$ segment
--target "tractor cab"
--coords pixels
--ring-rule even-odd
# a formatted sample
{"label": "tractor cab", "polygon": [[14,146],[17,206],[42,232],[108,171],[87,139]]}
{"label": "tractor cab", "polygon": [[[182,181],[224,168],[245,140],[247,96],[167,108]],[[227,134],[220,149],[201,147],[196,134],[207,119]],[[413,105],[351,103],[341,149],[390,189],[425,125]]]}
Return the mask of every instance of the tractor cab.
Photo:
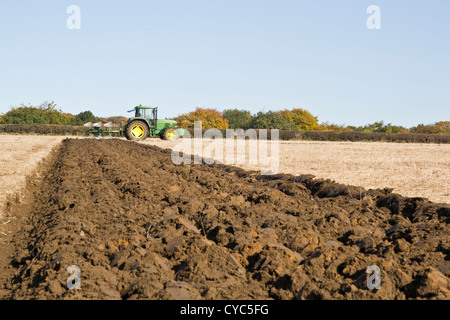
{"label": "tractor cab", "polygon": [[156,128],[157,124],[157,107],[150,107],[139,105],[140,106],[136,106],[134,109],[127,111],[129,112],[133,112],[134,110],[135,114],[134,119],[138,118],[145,119],[147,123],[150,128]]}
{"label": "tractor cab", "polygon": [[157,119],[157,107],[148,107],[138,106],[133,109],[127,112],[131,112],[135,111],[135,117],[142,117],[150,120]]}
{"label": "tractor cab", "polygon": [[149,119],[156,119],[157,117],[157,107],[151,107],[143,106],[139,105],[141,106],[137,106],[133,109],[128,111],[129,112],[135,112],[135,117],[141,117]]}

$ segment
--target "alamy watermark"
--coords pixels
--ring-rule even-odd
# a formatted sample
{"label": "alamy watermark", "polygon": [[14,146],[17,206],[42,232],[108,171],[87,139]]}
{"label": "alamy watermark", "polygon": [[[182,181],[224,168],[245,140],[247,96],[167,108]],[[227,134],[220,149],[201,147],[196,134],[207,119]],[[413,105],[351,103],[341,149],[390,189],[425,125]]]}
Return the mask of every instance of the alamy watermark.
{"label": "alamy watermark", "polygon": [[80,289],[81,287],[81,272],[79,266],[75,265],[71,265],[66,270],[69,275],[69,276],[66,283],[69,290],[76,289]]}
{"label": "alamy watermark", "polygon": [[[270,139],[268,136],[268,130],[264,129],[255,130],[251,129],[246,130],[240,129],[226,129],[224,138],[223,132],[218,129],[208,129],[203,133],[201,120],[194,123],[194,135],[192,138],[189,131],[185,130],[185,134],[173,148],[171,154],[171,159],[174,164],[199,164],[203,163],[210,164],[217,163],[231,165],[241,165],[245,164],[257,166],[261,168],[261,174],[266,175],[274,174],[278,173],[279,165],[279,129],[270,130]],[[195,155],[193,161],[191,155]]]}
{"label": "alamy watermark", "polygon": [[373,30],[380,30],[381,28],[381,10],[379,6],[375,5],[371,5],[366,9],[367,14],[370,14],[366,21],[366,25],[368,29]]}
{"label": "alamy watermark", "polygon": [[[66,25],[69,30],[77,30],[81,29],[81,8],[77,5],[71,5],[66,8],[66,13],[70,15],[66,20]],[[368,29],[373,30],[381,30],[381,8],[377,5],[371,5],[367,7],[366,13],[371,15],[366,19],[366,25]]]}
{"label": "alamy watermark", "polygon": [[366,270],[367,275],[368,274],[372,274],[368,277],[366,284],[368,288],[368,289],[372,290],[373,289],[377,289],[377,290],[381,288],[381,271],[379,267],[375,265],[370,265]]}
{"label": "alamy watermark", "polygon": [[66,13],[70,15],[67,19],[66,21],[66,25],[69,30],[72,30],[77,29],[77,30],[81,29],[81,10],[79,6],[75,5],[71,5],[67,7],[66,12]]}

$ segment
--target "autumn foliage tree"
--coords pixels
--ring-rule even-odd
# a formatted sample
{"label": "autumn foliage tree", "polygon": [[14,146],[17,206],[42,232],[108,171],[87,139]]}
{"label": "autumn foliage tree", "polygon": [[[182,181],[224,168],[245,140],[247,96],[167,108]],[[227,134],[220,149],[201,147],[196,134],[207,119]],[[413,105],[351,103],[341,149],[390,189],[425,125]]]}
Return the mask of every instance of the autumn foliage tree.
{"label": "autumn foliage tree", "polygon": [[413,127],[409,130],[413,133],[432,134],[450,134],[450,121],[439,121],[434,124],[430,125],[419,124],[418,126],[414,127]]}
{"label": "autumn foliage tree", "polygon": [[304,109],[298,108],[294,108],[290,110],[286,109],[280,112],[280,115],[291,122],[296,126],[299,131],[306,131],[319,130],[320,128],[317,117],[313,116],[310,112]]}
{"label": "autumn foliage tree", "polygon": [[215,109],[205,108],[197,108],[196,110],[191,112],[180,115],[174,118],[175,121],[177,121],[178,126],[184,128],[194,128],[194,121],[202,121],[202,129],[209,129],[213,128],[222,129],[228,129],[228,121],[224,118],[222,113]]}

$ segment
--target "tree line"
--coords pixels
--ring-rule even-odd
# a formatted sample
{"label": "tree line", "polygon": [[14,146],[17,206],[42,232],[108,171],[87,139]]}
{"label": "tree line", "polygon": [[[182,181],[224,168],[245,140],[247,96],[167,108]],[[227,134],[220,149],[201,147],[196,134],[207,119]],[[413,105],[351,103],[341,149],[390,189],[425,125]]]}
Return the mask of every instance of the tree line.
{"label": "tree line", "polygon": [[280,111],[269,111],[265,112],[261,111],[254,114],[247,110],[239,109],[227,109],[222,112],[211,108],[197,108],[196,110],[178,116],[174,118],[180,127],[189,128],[194,128],[194,121],[202,121],[202,127],[205,129],[213,128],[224,129],[230,128],[231,129],[276,129],[290,131],[323,131],[339,133],[349,132],[399,134],[417,133],[418,134],[450,134],[450,121],[442,121],[428,125],[420,124],[414,127],[408,128],[380,121],[362,126],[348,126],[333,124],[326,122],[319,123],[318,118],[307,110],[300,108],[285,109]]}
{"label": "tree line", "polygon": [[[203,129],[215,128],[220,129],[251,129],[277,129],[287,131],[323,131],[339,133],[350,132],[400,134],[414,133],[421,134],[450,134],[450,121],[442,121],[427,125],[422,124],[409,128],[385,123],[380,121],[362,126],[347,126],[318,121],[317,117],[307,110],[300,108],[285,109],[280,111],[261,111],[254,114],[244,109],[226,109],[222,112],[212,108],[197,108],[193,111],[182,114],[172,118],[177,121],[179,127],[188,128],[194,128],[194,121],[202,121]],[[106,118],[97,117],[89,110],[81,112],[75,115],[63,112],[52,100],[51,102],[45,102],[38,106],[26,105],[11,108],[7,113],[0,115],[0,124],[19,124],[80,126],[88,122],[115,122],[126,121],[126,117],[114,116]]]}

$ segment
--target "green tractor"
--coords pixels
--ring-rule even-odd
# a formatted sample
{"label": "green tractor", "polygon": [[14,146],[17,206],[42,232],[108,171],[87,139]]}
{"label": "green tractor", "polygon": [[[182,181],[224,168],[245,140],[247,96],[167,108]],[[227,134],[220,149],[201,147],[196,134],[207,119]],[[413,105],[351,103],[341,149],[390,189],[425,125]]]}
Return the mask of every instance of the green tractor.
{"label": "green tractor", "polygon": [[163,119],[164,120],[157,119],[157,107],[150,107],[138,106],[127,112],[135,112],[134,117],[129,118],[123,131],[125,137],[129,140],[135,140],[140,141],[144,140],[148,137],[156,137],[158,136],[165,140],[177,140],[179,137],[184,135],[184,130],[177,128],[176,121]]}
{"label": "green tractor", "polygon": [[145,140],[148,137],[160,137],[165,140],[177,140],[179,137],[184,135],[184,129],[177,128],[176,121],[163,119],[157,119],[157,107],[148,107],[139,105],[127,112],[135,112],[134,117],[129,118],[124,126],[123,122],[122,122],[119,129],[114,129],[113,124],[109,123],[105,124],[97,123],[94,124],[90,123],[84,125],[89,128],[88,133],[89,136],[125,136],[128,140],[141,141]]}

